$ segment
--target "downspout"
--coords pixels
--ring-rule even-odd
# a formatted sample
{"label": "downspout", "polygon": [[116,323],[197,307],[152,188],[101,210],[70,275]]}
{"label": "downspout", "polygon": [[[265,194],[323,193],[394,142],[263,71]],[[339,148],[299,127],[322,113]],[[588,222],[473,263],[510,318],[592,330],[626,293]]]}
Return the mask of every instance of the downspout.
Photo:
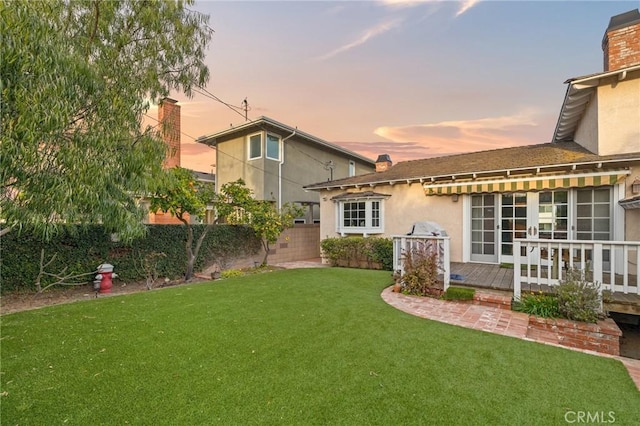
{"label": "downspout", "polygon": [[278,179],[278,210],[281,210],[282,206],[282,167],[285,161],[284,157],[285,147],[284,143],[288,139],[296,135],[297,127],[293,132],[293,133],[283,139],[282,140],[282,146],[281,159],[279,164]]}

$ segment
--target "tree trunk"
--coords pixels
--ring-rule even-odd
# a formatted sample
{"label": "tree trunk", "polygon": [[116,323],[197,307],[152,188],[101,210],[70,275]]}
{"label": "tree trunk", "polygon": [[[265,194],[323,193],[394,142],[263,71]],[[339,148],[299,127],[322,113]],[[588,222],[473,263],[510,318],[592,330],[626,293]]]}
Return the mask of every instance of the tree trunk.
{"label": "tree trunk", "polygon": [[263,239],[262,242],[263,247],[265,251],[265,255],[262,262],[262,266],[266,266],[267,264],[267,260],[270,248],[269,246],[269,242],[265,239]]}
{"label": "tree trunk", "polygon": [[187,262],[187,266],[185,274],[185,281],[190,281],[192,277],[193,273],[194,264],[195,258],[192,247],[193,239],[193,231],[190,225],[191,224],[187,224],[187,237],[186,246]]}

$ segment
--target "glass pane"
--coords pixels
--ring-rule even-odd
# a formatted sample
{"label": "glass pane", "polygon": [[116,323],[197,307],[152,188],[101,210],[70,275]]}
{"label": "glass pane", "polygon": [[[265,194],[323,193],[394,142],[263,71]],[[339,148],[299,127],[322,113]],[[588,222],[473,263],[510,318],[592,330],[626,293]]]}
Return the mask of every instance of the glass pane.
{"label": "glass pane", "polygon": [[492,231],[488,231],[484,232],[484,241],[487,242],[494,242],[495,238],[495,233]]}
{"label": "glass pane", "polygon": [[592,200],[592,194],[591,190],[579,190],[577,193],[577,202],[580,203],[590,203]]}
{"label": "glass pane", "polygon": [[541,192],[539,195],[539,203],[542,204],[548,204],[552,202],[552,193],[550,192]]}
{"label": "glass pane", "polygon": [[558,219],[556,223],[556,229],[560,231],[566,231],[568,228],[568,223],[567,219]]}
{"label": "glass pane", "polygon": [[503,255],[512,255],[513,251],[513,249],[512,245],[508,244],[503,244],[501,250]]}
{"label": "glass pane", "polygon": [[580,217],[591,217],[592,206],[590,205],[578,205],[577,208],[577,216]]}
{"label": "glass pane", "polygon": [[472,253],[475,254],[482,254],[482,244],[480,243],[472,243]]}
{"label": "glass pane", "polygon": [[473,195],[475,196],[472,196],[472,206],[481,206],[482,204],[482,197],[477,195]]}
{"label": "glass pane", "polygon": [[582,231],[591,231],[591,219],[578,219],[577,222],[577,229],[579,232]]}
{"label": "glass pane", "polygon": [[560,205],[556,206],[556,216],[559,217],[568,217],[568,207],[565,203],[565,205]]}
{"label": "glass pane", "polygon": [[494,219],[485,219],[484,222],[484,229],[487,230],[492,230],[494,227]]}
{"label": "glass pane", "polygon": [[608,204],[609,200],[610,191],[607,187],[607,189],[602,189],[594,190],[594,202],[607,202]]}
{"label": "glass pane", "polygon": [[513,205],[513,197],[510,195],[502,195],[502,205],[506,206],[510,205]]}
{"label": "glass pane", "polygon": [[472,217],[475,218],[481,218],[482,216],[482,209],[478,208],[472,208]]}
{"label": "glass pane", "polygon": [[567,203],[568,201],[568,192],[566,191],[557,191],[559,192],[555,192],[555,202],[556,204],[563,203]]}
{"label": "glass pane", "polygon": [[493,255],[494,253],[494,245],[492,244],[484,244],[484,254],[489,255]]}
{"label": "glass pane", "polygon": [[488,195],[484,195],[484,205],[493,205],[494,203],[494,195],[492,194],[486,194]]}
{"label": "glass pane", "polygon": [[250,137],[250,147],[249,158],[259,158],[261,155],[261,135],[258,134]]}
{"label": "glass pane", "polygon": [[608,232],[609,230],[609,220],[607,219],[595,219],[594,222],[594,230],[598,232]]}
{"label": "glass pane", "polygon": [[513,208],[511,207],[502,207],[502,216],[505,217],[513,217]]}
{"label": "glass pane", "polygon": [[482,241],[482,232],[480,231],[472,231],[472,241],[477,242],[475,241],[479,242]]}
{"label": "glass pane", "polygon": [[268,158],[276,160],[280,160],[280,140],[277,136],[271,135],[267,135],[266,150],[266,154]]}
{"label": "glass pane", "polygon": [[482,224],[482,220],[478,219],[473,219],[472,222],[472,230],[481,230],[483,229]]}
{"label": "glass pane", "polygon": [[609,205],[607,204],[597,204],[599,205],[594,205],[594,217],[599,217],[603,218],[604,217],[609,217]]}
{"label": "glass pane", "polygon": [[516,207],[515,212],[515,217],[521,218],[526,217],[526,207]]}

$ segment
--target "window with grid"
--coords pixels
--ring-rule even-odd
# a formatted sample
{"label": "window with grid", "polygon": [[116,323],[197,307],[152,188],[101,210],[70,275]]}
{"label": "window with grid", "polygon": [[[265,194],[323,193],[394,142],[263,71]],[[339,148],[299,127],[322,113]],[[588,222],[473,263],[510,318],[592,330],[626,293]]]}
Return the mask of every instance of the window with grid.
{"label": "window with grid", "polygon": [[366,206],[365,202],[345,202],[343,205],[343,227],[366,227]]}
{"label": "window with grid", "polygon": [[591,188],[589,189],[580,189],[577,191],[576,208],[576,238],[579,240],[611,240],[611,188]]}
{"label": "window with grid", "polygon": [[360,234],[383,233],[384,231],[382,204],[382,199],[364,199],[362,200],[348,200],[342,201],[337,204],[339,219],[337,229],[338,233],[349,234]]}
{"label": "window with grid", "polygon": [[544,239],[568,239],[568,191],[563,190],[561,191],[545,191],[539,193],[539,238]]}

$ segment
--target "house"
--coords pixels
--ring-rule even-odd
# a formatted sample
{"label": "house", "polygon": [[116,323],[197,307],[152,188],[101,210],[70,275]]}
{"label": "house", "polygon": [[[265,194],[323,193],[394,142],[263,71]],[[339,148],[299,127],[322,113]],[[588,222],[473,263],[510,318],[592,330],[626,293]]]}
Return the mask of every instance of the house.
{"label": "house", "polygon": [[286,203],[295,203],[307,208],[306,218],[298,220],[308,224],[319,222],[320,216],[317,206],[319,202],[318,192],[304,190],[304,186],[319,181],[328,181],[360,175],[374,171],[375,164],[372,160],[267,117],[263,117],[208,135],[199,137],[196,141],[216,148],[216,178],[218,187],[241,178],[252,191],[257,199],[273,201],[279,208]]}
{"label": "house", "polygon": [[[163,168],[167,169],[179,166],[181,165],[181,108],[174,99],[169,98],[165,98],[158,107],[158,122],[161,126],[162,138],[168,149],[168,153],[164,161]],[[151,224],[183,224],[178,219],[171,214],[158,211],[159,212],[149,212],[145,222]],[[191,170],[197,181],[215,186],[215,174]],[[189,218],[193,222],[200,222],[211,223],[214,219],[212,210],[209,210],[206,218]],[[142,200],[141,202],[148,205],[148,200]]]}
{"label": "house", "polygon": [[393,165],[389,156],[380,156],[375,173],[307,185],[307,189],[320,192],[321,234],[322,238],[351,235],[388,237],[407,234],[415,222],[429,221],[437,223],[449,236],[450,260],[454,262],[513,263],[537,263],[539,270],[551,263],[550,252],[560,254],[571,263],[601,267],[636,273],[639,254],[637,248],[606,247],[602,258],[597,257],[591,244],[587,250],[577,242],[640,241],[640,14],[637,9],[611,18],[603,40],[605,67],[603,72],[570,79],[552,140],[548,143],[401,162]]}

